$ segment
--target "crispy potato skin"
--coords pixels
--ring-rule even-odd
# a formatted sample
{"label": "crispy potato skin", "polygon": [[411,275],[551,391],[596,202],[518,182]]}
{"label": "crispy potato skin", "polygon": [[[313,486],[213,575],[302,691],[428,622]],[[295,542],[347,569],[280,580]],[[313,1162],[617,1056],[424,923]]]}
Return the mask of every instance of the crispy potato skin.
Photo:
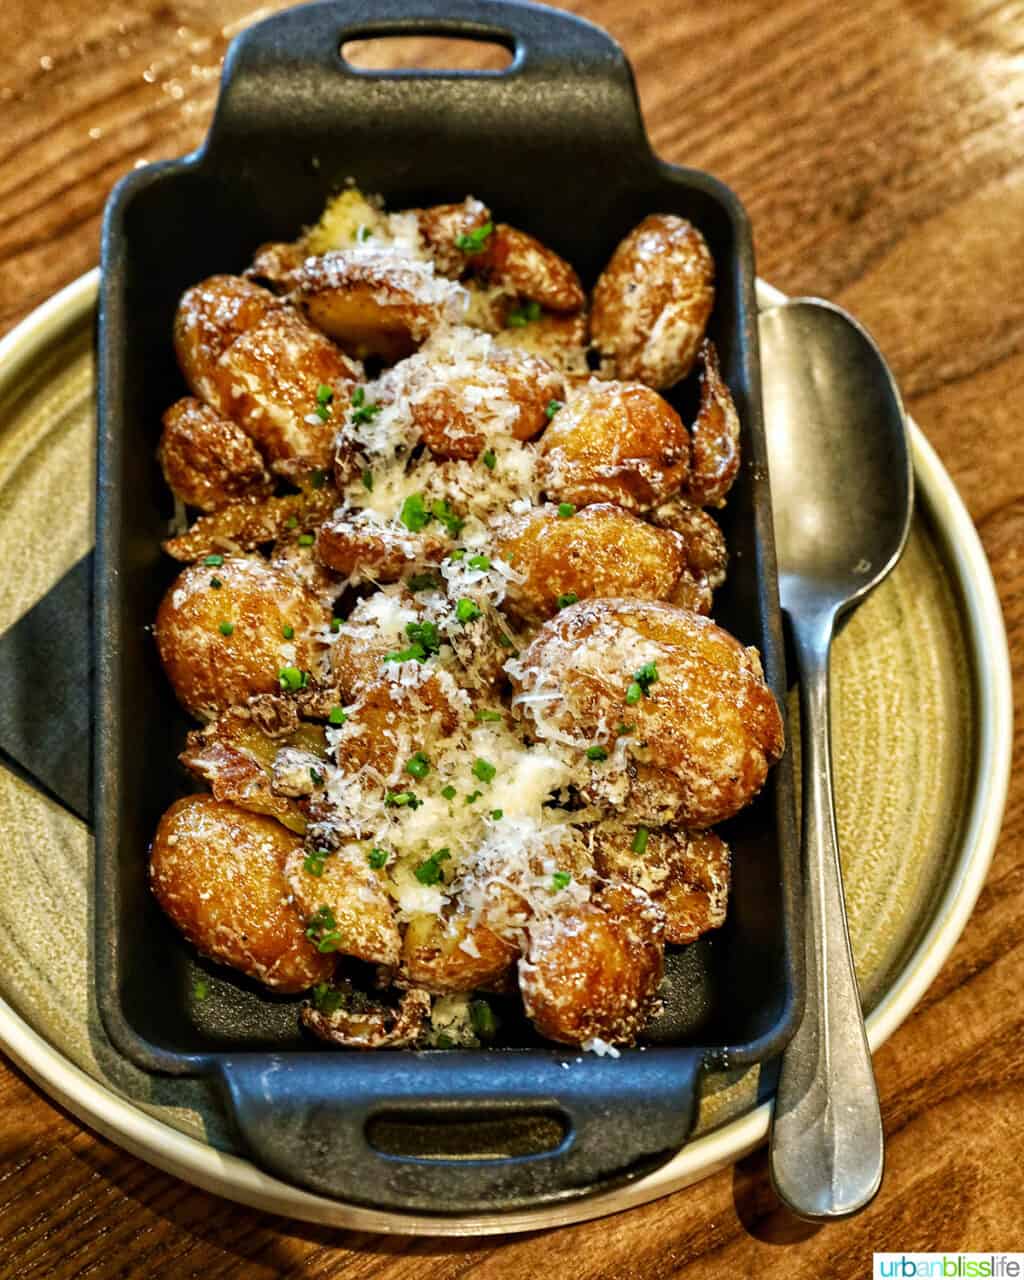
{"label": "crispy potato skin", "polygon": [[270,311],[282,307],[283,303],[270,292],[251,282],[232,275],[215,275],[186,290],[181,299],[175,317],[173,333],[175,351],[184,377],[192,393],[222,413],[226,412],[216,374],[218,361],[234,340],[253,327]]}
{"label": "crispy potato skin", "polygon": [[163,429],[158,449],[158,459],[168,486],[186,504],[210,512],[247,498],[263,498],[271,493],[272,481],[261,456],[250,438],[236,424],[193,397],[186,397],[172,405],[162,417]]}
{"label": "crispy potato skin", "polygon": [[480,411],[479,396],[484,395],[492,410],[497,405],[507,406],[512,418],[506,430],[515,440],[526,441],[536,436],[548,422],[546,410],[550,402],[564,395],[564,380],[544,359],[527,353],[513,352],[495,344],[480,365],[481,374],[465,373],[466,361],[455,365],[440,360],[432,366],[425,394],[417,396],[410,406],[412,418],[423,440],[435,456],[446,459],[475,459],[495,434],[486,428]]}
{"label": "crispy potato skin", "polygon": [[296,537],[309,532],[335,507],[339,497],[333,489],[326,486],[300,493],[257,499],[248,499],[199,517],[185,532],[163,543],[163,550],[176,559],[187,562],[195,561],[209,554],[240,549],[252,550],[263,544],[286,536],[290,527]]}
{"label": "crispy potato skin", "polygon": [[486,225],[491,219],[491,212],[480,200],[468,195],[462,203],[439,205],[413,211],[417,217],[421,238],[431,254],[438,274],[457,280],[471,267],[474,255],[458,247],[458,238]]}
{"label": "crispy potato skin", "polygon": [[338,766],[352,773],[368,765],[387,779],[401,780],[401,766],[416,750],[429,749],[433,743],[452,734],[468,709],[468,699],[460,703],[457,687],[447,673],[427,667],[416,667],[414,683],[397,683],[386,674],[371,673],[357,701],[350,709],[349,718],[337,734],[335,753]]}
{"label": "crispy potato skin", "polygon": [[570,391],[563,407],[555,413],[539,444],[544,461],[547,493],[553,500],[571,502],[579,506],[594,502],[613,502],[627,509],[642,511],[678,492],[689,478],[691,449],[690,434],[677,413],[658,393],[637,383],[601,382],[595,379]]}
{"label": "crispy potato skin", "polygon": [[[559,516],[557,507],[549,504],[503,522],[494,539],[495,552],[525,577],[525,581],[509,581],[506,600],[519,617],[528,623],[540,623],[559,612],[558,598],[571,594],[578,600],[616,596],[677,602],[688,601],[699,594],[689,573],[685,539],[671,530],[657,528],[612,504],[600,503],[584,507],[567,520]],[[704,613],[710,603],[710,590],[700,601]]]}
{"label": "crispy potato skin", "polygon": [[[235,339],[219,359],[214,376],[223,409],[255,440],[275,473],[301,484],[313,470],[327,471],[332,467],[334,437],[348,407],[351,391],[362,372],[291,306],[269,311],[257,324]],[[322,384],[333,390],[334,399],[325,419],[317,414],[317,391]]]}
{"label": "crispy potato skin", "polygon": [[579,1045],[595,1037],[613,1043],[633,1043],[652,1012],[663,971],[664,951],[664,915],[646,894],[632,886],[621,883],[606,886],[588,902],[543,922],[532,934],[528,955],[519,963],[519,980],[526,1013],[542,1036],[559,1042]]}
{"label": "crispy potato skin", "polygon": [[335,965],[331,956],[319,954],[305,936],[303,923],[288,901],[289,891],[282,869],[286,858],[299,841],[277,823],[200,794],[179,799],[162,817],[151,849],[150,883],[158,902],[180,931],[200,952],[253,978],[281,993],[302,991],[329,978]]}
{"label": "crispy potato skin", "polygon": [[668,388],[686,376],[692,367],[714,303],[714,263],[703,236],[690,222],[670,214],[649,215],[621,241],[593,290],[590,324],[593,343],[610,361],[615,378],[638,381],[657,389]]}
{"label": "crispy potato skin", "polygon": [[439,563],[452,544],[450,539],[427,532],[414,533],[407,530],[361,521],[352,514],[340,510],[322,523],[317,535],[316,553],[323,564],[346,578],[358,572],[360,577],[383,583],[395,582],[400,579],[414,562]]}
{"label": "crispy potato skin", "polygon": [[378,357],[391,363],[410,354],[445,317],[455,302],[456,288],[433,276],[428,265],[379,252],[339,250],[307,259],[295,273],[293,297],[315,326],[357,358]]}
{"label": "crispy potato skin", "polygon": [[716,348],[710,340],[705,340],[701,348],[702,367],[699,411],[692,429],[692,465],[687,497],[697,506],[722,506],[739,470],[740,460],[740,423],[730,392],[722,377]]}
{"label": "crispy potato skin", "polygon": [[316,876],[305,869],[305,850],[294,849],[285,860],[284,875],[294,895],[296,909],[303,920],[310,920],[323,905],[331,909],[341,937],[337,952],[368,962],[394,967],[398,964],[401,944],[392,901],[387,891],[383,873],[369,867],[364,848],[346,846],[325,859],[321,876]]}
{"label": "crispy potato skin", "polygon": [[612,820],[597,825],[592,831],[594,864],[599,875],[606,880],[628,882],[645,891],[665,914],[665,941],[675,944],[687,944],[724,923],[729,892],[731,859],[728,846],[712,831],[692,832],[669,828],[655,828],[647,832],[644,854],[633,853],[632,845],[637,829]]}
{"label": "crispy potato skin", "polygon": [[[783,725],[776,701],[764,682],[756,649],[748,649],[706,617],[664,603],[623,600],[596,600],[571,606],[543,625],[520,660],[514,680],[519,691],[559,690],[560,698],[544,704],[539,719],[534,705],[526,702],[523,713],[533,717],[540,737],[559,734],[593,741],[605,725],[627,721],[636,727],[625,739],[625,773],[611,760],[593,765],[588,797],[592,802],[626,810],[633,821],[662,825],[677,823],[702,830],[732,816],[757,794],[784,747]],[[654,661],[658,676],[647,696],[628,704],[626,694],[638,668]]]}
{"label": "crispy potato skin", "polygon": [[557,312],[572,312],[580,310],[584,305],[585,297],[579,278],[573,267],[552,250],[528,233],[503,223],[498,223],[481,253],[474,255],[470,261],[470,270],[491,282],[503,285],[511,292],[538,303],[546,309]]}
{"label": "crispy potato skin", "polygon": [[[233,557],[214,569],[200,564],[187,567],[170,586],[159,608],[154,633],[160,656],[179,701],[195,718],[207,720],[232,705],[244,702],[249,696],[278,690],[278,670],[289,665],[308,671],[316,668],[321,653],[313,633],[330,622],[330,611],[294,577],[274,570],[261,559]],[[282,631],[286,625],[294,628],[294,639],[285,642]],[[221,622],[234,627],[229,636],[221,633]],[[214,577],[223,585],[215,590],[210,583]]]}
{"label": "crispy potato skin", "polygon": [[[519,944],[503,938],[482,923],[471,925],[466,913],[457,911],[446,921],[432,914],[415,917],[405,930],[399,979],[404,983],[439,994],[481,990],[503,989],[520,952]],[[473,956],[462,947],[465,941],[478,953]]]}

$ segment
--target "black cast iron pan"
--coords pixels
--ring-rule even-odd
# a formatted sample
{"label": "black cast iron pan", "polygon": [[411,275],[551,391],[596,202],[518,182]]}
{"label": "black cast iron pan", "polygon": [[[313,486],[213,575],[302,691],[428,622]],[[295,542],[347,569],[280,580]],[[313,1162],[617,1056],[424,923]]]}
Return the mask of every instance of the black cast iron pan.
{"label": "black cast iron pan", "polygon": [[[292,238],[349,176],[396,208],[478,195],[504,219],[536,234],[575,264],[589,285],[622,235],[650,211],[676,212],[702,228],[718,265],[718,296],[711,327],[742,421],[746,462],[724,518],[733,564],[715,614],[726,627],[761,650],[768,679],[781,701],[785,687],[759,392],[752,247],[746,218],[735,196],[710,176],[659,162],[646,140],[628,62],[604,32],[562,12],[508,0],[334,0],[285,12],[246,31],[231,45],[211,134],[198,154],[135,171],[116,187],[105,216],[99,337],[100,405],[95,606],[96,985],[104,1025],[121,1052],[146,1070],[214,1076],[255,1160],[286,1180],[341,1199],[385,1209],[452,1214],[518,1208],[580,1196],[639,1176],[671,1156],[689,1136],[702,1065],[746,1065],[780,1052],[799,1012],[794,896],[798,881],[788,760],[778,767],[766,792],[726,832],[734,847],[734,884],[727,926],[670,958],[666,1008],[646,1046],[613,1059],[543,1046],[524,1023],[510,1016],[503,1044],[488,1051],[353,1053],[315,1048],[298,1032],[295,1002],[274,997],[221,970],[210,970],[218,998],[194,1000],[194,974],[205,967],[162,916],[146,889],[146,851],[160,814],[187,785],[175,760],[186,726],[161,672],[148,628],[174,569],[158,549],[171,506],[153,457],[162,410],[183,391],[169,340],[175,305],[185,287],[211,273],[241,270],[261,241]],[[502,73],[359,73],[341,59],[340,45],[353,38],[400,34],[452,35],[500,42],[515,54]]]}

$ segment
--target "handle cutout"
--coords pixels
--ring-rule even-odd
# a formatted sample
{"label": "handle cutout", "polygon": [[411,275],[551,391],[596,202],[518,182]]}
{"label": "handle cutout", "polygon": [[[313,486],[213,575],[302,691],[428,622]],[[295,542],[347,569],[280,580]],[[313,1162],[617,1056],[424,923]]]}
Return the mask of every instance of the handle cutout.
{"label": "handle cutout", "polygon": [[427,1111],[382,1111],[367,1120],[365,1131],[368,1144],[381,1154],[423,1160],[447,1161],[460,1160],[497,1161],[552,1153],[563,1145],[572,1130],[567,1117],[556,1111],[510,1114],[506,1111],[460,1110],[446,1118]]}
{"label": "handle cutout", "polygon": [[385,35],[346,41],[341,47],[341,57],[353,71],[364,73],[426,72],[435,73],[457,72],[485,75],[502,74],[513,63],[514,49],[493,39],[467,37]]}

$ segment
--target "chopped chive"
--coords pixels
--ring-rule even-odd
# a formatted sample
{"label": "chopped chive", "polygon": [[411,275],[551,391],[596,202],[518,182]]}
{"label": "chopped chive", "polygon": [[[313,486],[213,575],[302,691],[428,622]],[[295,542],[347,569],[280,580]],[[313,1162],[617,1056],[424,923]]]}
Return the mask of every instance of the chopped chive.
{"label": "chopped chive", "polygon": [[460,548],[452,551],[447,559],[454,563],[461,562],[465,557],[465,550]]}
{"label": "chopped chive", "polygon": [[422,573],[411,576],[408,583],[409,588],[413,593],[434,588],[438,586],[437,578],[432,574],[428,573]]}
{"label": "chopped chive", "polygon": [[540,319],[542,313],[540,305],[534,300],[530,300],[521,307],[515,309],[508,314],[506,323],[510,327],[524,327],[528,324]]}
{"label": "chopped chive", "polygon": [[633,681],[640,689],[644,697],[650,697],[650,686],[659,680],[659,676],[655,662],[651,661],[640,667],[634,674]]}
{"label": "chopped chive", "polygon": [[193,984],[193,995],[195,999],[200,1002],[204,1001],[208,997],[210,990],[208,980],[203,977],[195,977]]}
{"label": "chopped chive", "polygon": [[316,396],[316,400],[319,405],[326,405],[332,402],[334,394],[333,390],[328,384],[320,384],[317,389]]}
{"label": "chopped chive", "polygon": [[468,598],[463,597],[458,599],[456,606],[456,616],[459,622],[465,624],[482,616],[481,610],[475,602]]}
{"label": "chopped chive", "polygon": [[602,745],[593,745],[586,750],[586,755],[589,760],[598,762],[607,760],[608,756],[607,750]]}
{"label": "chopped chive", "polygon": [[324,782],[324,775],[314,767],[310,767],[309,772],[311,779],[316,786],[322,786]]}
{"label": "chopped chive", "polygon": [[451,858],[449,848],[441,848],[432,854],[415,868],[414,875],[419,882],[425,885],[436,885],[442,880],[441,863]]}
{"label": "chopped chive", "polygon": [[278,680],[282,689],[295,692],[308,686],[309,673],[294,667],[286,667],[278,670]]}
{"label": "chopped chive", "polygon": [[483,453],[482,460],[485,466],[490,470],[494,470],[496,465],[496,455],[492,450],[488,449]]}
{"label": "chopped chive", "polygon": [[336,951],[341,941],[341,937],[335,917],[329,906],[324,905],[320,907],[308,921],[305,936],[317,946],[317,950],[323,953]]}
{"label": "chopped chive", "polygon": [[457,537],[466,521],[457,517],[446,500],[435,500],[432,504],[430,509],[432,516],[445,525],[448,533],[452,538]]}
{"label": "chopped chive", "polygon": [[220,589],[223,585],[221,580],[215,576],[210,578],[210,584],[211,588],[216,589]]}
{"label": "chopped chive", "polygon": [[478,790],[475,790],[465,797],[465,803],[468,805],[475,803],[481,796],[482,792]]}
{"label": "chopped chive", "polygon": [[468,562],[470,567],[485,571],[490,569],[491,565],[491,561],[489,557],[483,554],[478,554],[471,557]]}
{"label": "chopped chive", "polygon": [[456,788],[449,784],[444,787],[441,792],[442,797],[449,801],[455,798],[456,792]]}
{"label": "chopped chive", "polygon": [[328,717],[329,723],[334,726],[341,726],[347,721],[348,717],[340,705],[336,705],[330,709]]}
{"label": "chopped chive", "polygon": [[430,772],[430,764],[429,759],[424,752],[418,751],[406,762],[405,771],[417,779],[423,779]]}
{"label": "chopped chive", "polygon": [[411,809],[417,809],[423,802],[411,791],[394,791],[388,790],[385,795],[384,802],[386,807],[407,807]]}
{"label": "chopped chive", "polygon": [[374,480],[373,472],[368,469],[364,469],[361,474],[362,483],[366,491],[373,492]]}
{"label": "chopped chive", "polygon": [[409,494],[404,501],[399,516],[402,523],[412,532],[419,532],[429,523],[432,517],[426,506],[422,494]]}
{"label": "chopped chive", "polygon": [[574,515],[577,509],[574,504],[567,502],[563,502],[558,505],[557,511],[560,518],[568,518]]}
{"label": "chopped chive", "polygon": [[382,869],[386,864],[389,856],[387,850],[379,847],[373,847],[367,856],[367,860],[370,867],[376,870]]}
{"label": "chopped chive", "polygon": [[228,621],[222,621],[219,625],[219,630],[222,635],[229,636],[234,632],[234,624]]}
{"label": "chopped chive", "polygon": [[486,783],[490,783],[495,777],[497,770],[494,765],[482,758],[477,757],[472,767],[472,772],[475,777]]}
{"label": "chopped chive", "polygon": [[545,412],[547,418],[550,421],[563,406],[563,402],[556,399],[551,399],[546,407]]}
{"label": "chopped chive", "polygon": [[326,474],[323,469],[317,468],[312,471],[311,476],[311,482],[313,489],[318,490],[322,488],[325,482]]}
{"label": "chopped chive", "polygon": [[414,660],[422,662],[426,660],[427,654],[422,644],[415,643],[403,650],[390,653],[385,656],[384,662],[396,662],[401,663]]}
{"label": "chopped chive", "polygon": [[291,625],[285,624],[282,629],[283,636],[286,640],[290,640],[294,638],[294,629]]}
{"label": "chopped chive", "polygon": [[490,812],[490,818],[495,821],[499,820],[503,818],[503,810],[499,808],[500,809],[495,809]]}
{"label": "chopped chive", "polygon": [[628,724],[620,722],[616,730],[616,734],[619,736],[627,736],[631,734],[635,731],[635,724]]}
{"label": "chopped chive", "polygon": [[556,602],[558,609],[560,610],[578,602],[578,595],[574,592],[568,592],[558,596]]}
{"label": "chopped chive", "polygon": [[552,892],[557,892],[563,890],[568,886],[572,879],[571,873],[564,871],[556,871],[552,876]]}
{"label": "chopped chive", "polygon": [[643,695],[643,691],[639,683],[633,681],[628,685],[626,693],[626,704],[633,705],[638,702]]}
{"label": "chopped chive", "polygon": [[473,999],[469,1005],[470,1023],[475,1034],[483,1041],[490,1041],[495,1038],[498,1028],[498,1021],[496,1015],[487,1001],[482,999]]}
{"label": "chopped chive", "polygon": [[224,562],[224,556],[220,554],[211,554],[204,557],[203,562],[204,565],[210,567],[220,567]]}
{"label": "chopped chive", "polygon": [[406,623],[406,633],[410,640],[422,647],[425,656],[439,652],[441,645],[441,636],[437,624],[429,621],[418,621]]}
{"label": "chopped chive", "polygon": [[631,846],[632,852],[639,855],[643,855],[647,847],[649,832],[648,827],[640,826],[636,829]]}
{"label": "chopped chive", "polygon": [[345,1005],[345,992],[331,987],[325,982],[316,985],[313,989],[313,1005],[317,1011],[327,1016],[331,1016]]}
{"label": "chopped chive", "polygon": [[309,533],[305,533],[300,535],[297,541],[299,546],[312,546],[315,541],[315,535]]}
{"label": "chopped chive", "polygon": [[303,867],[306,872],[316,877],[322,876],[326,859],[329,855],[329,850],[325,849],[316,849],[318,850],[308,852],[304,860]]}
{"label": "chopped chive", "polygon": [[330,626],[330,630],[335,633],[339,632],[344,621],[338,617],[333,617]]}
{"label": "chopped chive", "polygon": [[297,527],[298,523],[297,517],[293,515],[294,516],[289,517],[284,526],[288,529],[293,529]]}
{"label": "chopped chive", "polygon": [[482,252],[494,229],[494,224],[490,220],[468,232],[457,235],[455,239],[455,244],[458,249],[471,256]]}
{"label": "chopped chive", "polygon": [[475,714],[477,720],[483,722],[499,722],[503,720],[503,713],[499,711],[488,709],[478,709]]}

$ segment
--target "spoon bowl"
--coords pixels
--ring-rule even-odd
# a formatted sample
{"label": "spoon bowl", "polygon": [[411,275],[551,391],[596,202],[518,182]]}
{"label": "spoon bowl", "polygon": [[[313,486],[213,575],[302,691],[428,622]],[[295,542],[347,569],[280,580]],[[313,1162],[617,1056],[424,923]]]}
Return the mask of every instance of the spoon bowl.
{"label": "spoon bowl", "polygon": [[880,1187],[884,1160],[881,1119],[847,928],[832,792],[828,676],[829,652],[837,619],[857,605],[891,571],[905,548],[913,509],[913,479],[905,419],[898,391],[880,352],[866,331],[840,308],[818,299],[794,299],[761,314],[760,329],[764,374],[763,389],[781,603],[791,631],[801,691],[802,823],[806,998],[803,1020],[783,1054],[770,1141],[770,1174],[779,1197],[799,1216],[817,1220],[848,1216],[867,1205]]}

